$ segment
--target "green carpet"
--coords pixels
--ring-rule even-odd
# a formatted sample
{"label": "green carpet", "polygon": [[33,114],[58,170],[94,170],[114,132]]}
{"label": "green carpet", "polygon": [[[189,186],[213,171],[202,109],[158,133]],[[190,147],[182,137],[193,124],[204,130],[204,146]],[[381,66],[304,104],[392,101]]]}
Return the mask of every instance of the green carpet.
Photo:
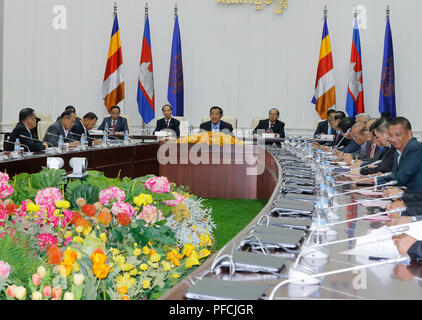
{"label": "green carpet", "polygon": [[266,201],[237,199],[233,200],[223,199],[206,199],[204,202],[205,205],[213,209],[213,219],[217,227],[215,232],[216,242],[216,250],[222,249],[221,248],[248,225],[258,214],[265,206],[267,204]]}

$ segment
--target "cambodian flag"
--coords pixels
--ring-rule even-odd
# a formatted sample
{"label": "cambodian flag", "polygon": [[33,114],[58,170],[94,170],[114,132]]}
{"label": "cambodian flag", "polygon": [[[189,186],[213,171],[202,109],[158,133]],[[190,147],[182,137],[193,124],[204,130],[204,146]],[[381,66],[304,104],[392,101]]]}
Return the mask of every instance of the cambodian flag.
{"label": "cambodian flag", "polygon": [[152,121],[155,117],[155,100],[154,87],[153,66],[151,44],[149,23],[149,19],[147,15],[145,23],[140,66],[139,72],[137,100],[138,104],[139,112],[143,119],[146,124]]}
{"label": "cambodian flag", "polygon": [[362,74],[362,56],[361,51],[359,29],[357,19],[356,17],[354,23],[352,46],[349,75],[348,89],[346,103],[346,111],[350,117],[354,117],[358,114],[365,112],[364,105],[363,79]]}
{"label": "cambodian flag", "polygon": [[168,100],[173,110],[173,116],[184,116],[184,90],[183,69],[182,56],[181,39],[179,25],[178,20],[178,16],[176,16],[174,28],[171,57],[169,78],[168,91]]}
{"label": "cambodian flag", "polygon": [[383,63],[382,72],[380,93],[379,104],[379,111],[382,115],[382,113],[387,111],[391,113],[392,118],[396,118],[396,110],[395,87],[395,78],[394,57],[393,46],[390,23],[387,17],[386,31],[385,35],[384,50]]}

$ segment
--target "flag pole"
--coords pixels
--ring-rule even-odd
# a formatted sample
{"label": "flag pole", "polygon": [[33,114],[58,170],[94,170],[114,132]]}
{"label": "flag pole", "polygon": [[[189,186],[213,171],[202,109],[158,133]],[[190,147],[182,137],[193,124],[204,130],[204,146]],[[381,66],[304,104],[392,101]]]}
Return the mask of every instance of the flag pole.
{"label": "flag pole", "polygon": [[178,6],[176,2],[174,9],[174,20],[176,20],[178,16]]}
{"label": "flag pole", "polygon": [[113,11],[113,15],[116,16],[117,14],[117,2],[115,2],[114,5]]}
{"label": "flag pole", "polygon": [[386,12],[386,20],[390,18],[390,9],[389,5],[387,5]]}
{"label": "flag pole", "polygon": [[323,21],[324,20],[326,20],[328,15],[328,10],[326,5],[325,5],[323,13],[324,13]]}
{"label": "flag pole", "polygon": [[148,2],[147,2],[145,6],[145,22],[147,20],[149,11]]}

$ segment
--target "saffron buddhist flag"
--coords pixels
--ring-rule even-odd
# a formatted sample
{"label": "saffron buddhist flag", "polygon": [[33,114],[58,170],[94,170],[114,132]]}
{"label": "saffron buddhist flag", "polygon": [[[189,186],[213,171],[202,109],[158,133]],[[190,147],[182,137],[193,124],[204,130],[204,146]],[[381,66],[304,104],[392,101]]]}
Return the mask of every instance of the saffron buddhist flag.
{"label": "saffron buddhist flag", "polygon": [[154,88],[153,65],[151,43],[149,21],[148,15],[145,22],[140,65],[138,83],[138,88],[137,99],[139,112],[141,115],[145,123],[147,124],[152,121],[155,117],[155,99]]}
{"label": "saffron buddhist flag", "polygon": [[184,116],[184,85],[183,72],[182,53],[180,32],[178,18],[176,14],[173,36],[171,57],[169,78],[168,91],[168,103],[172,106],[173,112],[173,116]]}
{"label": "saffron buddhist flag", "polygon": [[116,105],[121,106],[124,102],[125,94],[125,90],[123,70],[123,62],[121,45],[119,27],[117,14],[115,14],[113,28],[110,43],[107,64],[104,79],[102,90],[103,99],[107,110]]}
{"label": "saffron buddhist flag", "polygon": [[392,37],[390,24],[389,17],[387,17],[386,30],[385,35],[384,50],[382,71],[379,104],[379,111],[382,115],[382,113],[387,111],[391,113],[392,118],[396,118],[396,110],[395,87],[395,78],[394,57]]}
{"label": "saffron buddhist flag", "polygon": [[363,79],[362,72],[362,58],[360,40],[359,29],[357,19],[355,16],[353,32],[353,37],[350,62],[349,77],[347,94],[346,105],[346,111],[350,117],[354,117],[358,114],[365,112],[364,105]]}
{"label": "saffron buddhist flag", "polygon": [[336,109],[336,96],[334,78],[333,61],[330,40],[327,22],[327,18],[324,18],[324,24],[318,65],[315,89],[315,94],[311,103],[315,104],[315,108],[321,119],[325,119],[327,118],[326,114],[329,109]]}

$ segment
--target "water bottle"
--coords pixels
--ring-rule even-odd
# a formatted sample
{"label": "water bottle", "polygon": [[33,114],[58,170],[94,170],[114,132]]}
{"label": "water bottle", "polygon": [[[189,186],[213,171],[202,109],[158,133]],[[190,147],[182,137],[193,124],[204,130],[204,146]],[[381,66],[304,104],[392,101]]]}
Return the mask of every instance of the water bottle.
{"label": "water bottle", "polygon": [[18,157],[21,157],[23,152],[21,144],[19,138],[16,138],[14,145],[14,150],[18,155]]}
{"label": "water bottle", "polygon": [[103,136],[103,146],[107,146],[108,142],[109,127],[107,123],[105,125]]}
{"label": "water bottle", "polygon": [[85,149],[83,150],[87,149],[88,145],[87,140],[84,133],[83,132],[81,136],[80,142],[82,149]]}
{"label": "water bottle", "polygon": [[318,197],[317,200],[314,211],[313,210],[312,225],[312,229],[315,229],[320,228],[315,232],[321,231],[319,232],[323,232],[325,231],[321,227],[327,224],[327,209],[325,201],[322,197]]}
{"label": "water bottle", "polygon": [[130,143],[129,140],[129,134],[127,130],[125,130],[124,133],[124,142],[122,142],[126,145],[128,145]]}
{"label": "water bottle", "polygon": [[64,152],[65,151],[65,147],[64,140],[62,135],[60,135],[58,141],[58,147],[60,151],[60,152]]}

